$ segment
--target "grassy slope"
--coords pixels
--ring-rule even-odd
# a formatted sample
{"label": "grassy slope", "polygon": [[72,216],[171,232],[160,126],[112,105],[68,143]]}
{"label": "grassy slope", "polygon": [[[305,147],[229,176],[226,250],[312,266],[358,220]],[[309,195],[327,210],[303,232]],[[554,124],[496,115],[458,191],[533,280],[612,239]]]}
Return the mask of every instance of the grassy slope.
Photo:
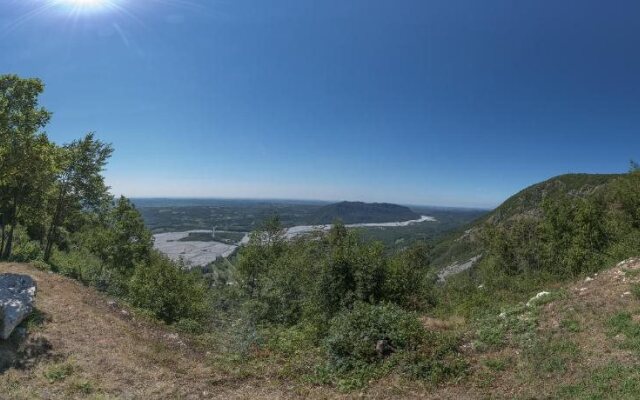
{"label": "grassy slope", "polygon": [[[240,397],[273,398],[282,396],[280,389],[261,382],[239,381],[232,375],[207,363],[207,354],[165,327],[117,307],[110,307],[106,296],[65,277],[40,271],[24,264],[0,264],[0,273],[8,272],[28,274],[36,280],[38,285],[37,302],[38,318],[28,324],[30,336],[19,346],[25,350],[18,360],[27,367],[20,369],[10,369],[0,374],[0,399],[57,398],[139,398],[143,399],[176,398],[227,398]],[[10,343],[4,343],[0,349],[6,357],[17,344],[15,339]]]}
{"label": "grassy slope", "polygon": [[[581,280],[570,285],[546,288],[552,294],[532,307],[516,304],[506,310],[505,317],[496,316],[477,321],[423,319],[426,329],[453,329],[461,331],[465,337],[463,348],[469,367],[468,375],[459,381],[435,387],[415,382],[407,382],[392,376],[373,383],[363,392],[341,393],[329,387],[311,385],[287,371],[287,362],[268,355],[262,360],[259,354],[247,365],[221,361],[214,347],[204,347],[132,312],[125,316],[120,307],[109,306],[107,297],[70,279],[40,271],[23,264],[0,264],[0,272],[28,273],[37,280],[39,287],[37,302],[38,312],[27,325],[29,336],[21,346],[31,349],[31,353],[22,355],[23,368],[13,368],[0,373],[0,397],[4,399],[43,398],[309,398],[352,398],[363,396],[377,398],[586,398],[634,398],[640,390],[640,259],[603,271],[588,281]],[[15,341],[0,345],[0,353],[15,345]],[[39,356],[37,351],[49,348]]]}

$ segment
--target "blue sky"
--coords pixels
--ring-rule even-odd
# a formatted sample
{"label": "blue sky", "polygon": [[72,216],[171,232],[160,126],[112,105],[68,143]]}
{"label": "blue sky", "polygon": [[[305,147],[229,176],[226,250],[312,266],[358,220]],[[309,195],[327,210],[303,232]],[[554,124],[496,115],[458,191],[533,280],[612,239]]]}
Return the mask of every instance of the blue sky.
{"label": "blue sky", "polygon": [[625,172],[629,159],[640,159],[640,1],[492,0],[259,0],[102,0],[112,3],[78,12],[63,0],[1,0],[0,5],[0,72],[43,78],[48,88],[41,102],[55,114],[47,132],[56,142],[67,142],[91,130],[117,148],[106,175],[114,193],[135,196],[243,197],[381,201],[457,206],[493,206],[529,184],[566,172]]}

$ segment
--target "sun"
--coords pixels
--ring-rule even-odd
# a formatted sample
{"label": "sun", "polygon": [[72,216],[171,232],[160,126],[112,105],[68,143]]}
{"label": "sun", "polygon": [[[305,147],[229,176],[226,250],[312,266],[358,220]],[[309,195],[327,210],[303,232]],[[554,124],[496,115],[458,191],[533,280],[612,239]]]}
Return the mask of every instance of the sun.
{"label": "sun", "polygon": [[100,6],[105,1],[101,0],[65,0],[62,2],[70,3],[68,4],[79,6]]}
{"label": "sun", "polygon": [[63,7],[75,13],[82,13],[95,12],[109,9],[115,7],[118,0],[50,0],[50,2],[57,6]]}

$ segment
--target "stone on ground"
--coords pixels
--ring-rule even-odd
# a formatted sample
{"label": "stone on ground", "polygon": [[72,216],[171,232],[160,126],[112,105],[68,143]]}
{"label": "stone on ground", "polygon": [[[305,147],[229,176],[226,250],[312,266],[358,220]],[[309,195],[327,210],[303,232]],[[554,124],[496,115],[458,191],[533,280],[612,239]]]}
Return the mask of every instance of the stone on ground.
{"label": "stone on ground", "polygon": [[7,340],[15,328],[33,311],[36,292],[36,283],[32,278],[26,275],[12,274],[0,274],[0,339]]}

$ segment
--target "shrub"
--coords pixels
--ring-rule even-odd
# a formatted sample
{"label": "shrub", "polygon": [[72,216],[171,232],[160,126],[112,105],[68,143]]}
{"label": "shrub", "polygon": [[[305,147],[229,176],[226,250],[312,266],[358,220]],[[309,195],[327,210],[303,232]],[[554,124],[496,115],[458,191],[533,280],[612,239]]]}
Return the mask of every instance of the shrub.
{"label": "shrub", "polygon": [[388,266],[388,275],[385,283],[386,287],[385,290],[388,299],[407,308],[414,309],[423,309],[429,306],[433,306],[436,302],[433,289],[435,281],[435,275],[429,273],[429,247],[424,243],[416,243],[390,259]]}
{"label": "shrub", "polygon": [[64,380],[74,372],[74,365],[68,362],[64,362],[66,363],[54,364],[48,367],[43,373],[44,377],[50,382],[48,383],[53,383]]}
{"label": "shrub", "polygon": [[[372,380],[392,372],[433,383],[460,376],[468,367],[458,350],[460,338],[454,334],[427,332],[413,312],[407,311],[394,304],[378,304],[356,303],[353,309],[340,314],[331,321],[328,334],[324,342],[329,360],[327,367],[319,370],[325,382],[333,378],[340,389],[351,390],[363,386]],[[380,340],[391,350],[386,354],[380,354],[379,348]]]}
{"label": "shrub", "polygon": [[188,318],[183,318],[178,320],[175,325],[177,329],[185,333],[193,334],[197,335],[205,332],[205,327],[199,322],[195,320]]}
{"label": "shrub", "polygon": [[29,238],[27,231],[24,227],[18,226],[14,234],[14,245],[11,260],[18,262],[27,262],[42,259],[42,253],[40,245],[37,241],[34,241]]}
{"label": "shrub", "polygon": [[395,352],[410,351],[415,350],[427,340],[427,333],[414,313],[406,311],[393,304],[372,305],[365,303],[356,303],[352,310],[343,312],[331,320],[328,335],[325,340],[325,344],[331,364],[338,370],[350,370],[361,364],[377,363],[382,360],[381,355],[375,350],[379,341],[384,340]]}
{"label": "shrub", "polygon": [[204,318],[206,307],[205,299],[206,289],[202,280],[195,275],[184,271],[172,262],[159,254],[153,252],[149,262],[137,265],[129,287],[129,296],[133,305],[150,310],[159,318],[168,323],[172,323],[182,319],[189,319],[198,320]]}

